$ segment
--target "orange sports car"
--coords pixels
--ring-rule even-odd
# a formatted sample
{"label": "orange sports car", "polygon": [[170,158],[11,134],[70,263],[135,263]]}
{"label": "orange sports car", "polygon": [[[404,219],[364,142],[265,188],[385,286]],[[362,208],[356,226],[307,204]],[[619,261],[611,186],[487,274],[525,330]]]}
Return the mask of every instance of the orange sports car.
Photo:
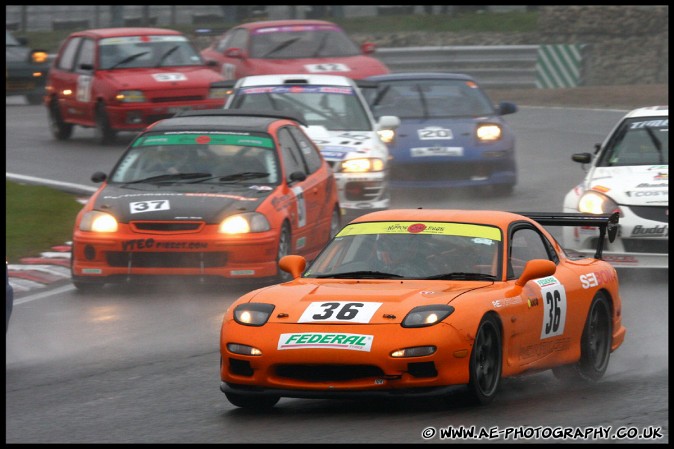
{"label": "orange sports car", "polygon": [[303,131],[304,120],[298,116],[270,111],[207,110],[186,112],[175,117],[158,121],[136,136],[110,173],[95,172],[91,179],[103,184],[78,214],[74,227],[72,257],[72,282],[80,290],[97,289],[108,283],[183,277],[195,280],[268,278],[281,280],[286,273],[278,270],[278,259],[288,254],[301,254],[309,259],[314,258],[341,226],[341,213],[334,176],[317,147]]}
{"label": "orange sports car", "polygon": [[593,226],[598,230],[599,242],[616,238],[618,214],[595,215],[572,213],[517,213],[497,211],[403,209],[375,212],[359,217],[343,228],[310,265],[299,255],[287,255],[278,262],[282,269],[292,274],[293,280],[247,293],[232,304],[224,315],[220,338],[221,364],[221,389],[234,406],[255,408],[272,407],[282,398],[334,398],[395,397],[407,395],[447,396],[450,390],[465,387],[477,404],[487,404],[496,396],[503,378],[551,368],[557,377],[596,381],[604,375],[611,355],[625,339],[618,276],[613,266],[601,259],[601,243],[593,257],[567,255],[545,226]]}

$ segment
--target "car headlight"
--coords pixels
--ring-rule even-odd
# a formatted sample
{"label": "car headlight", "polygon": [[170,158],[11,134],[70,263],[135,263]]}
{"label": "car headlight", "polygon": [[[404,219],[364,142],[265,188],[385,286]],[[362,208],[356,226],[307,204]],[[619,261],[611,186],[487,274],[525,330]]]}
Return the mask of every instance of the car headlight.
{"label": "car headlight", "polygon": [[502,129],[500,125],[494,124],[482,124],[477,126],[476,133],[477,139],[484,142],[489,141],[495,141],[500,139],[502,135]]}
{"label": "car headlight", "polygon": [[226,99],[231,92],[231,90],[226,88],[216,87],[213,87],[209,88],[209,93],[208,98],[211,99],[222,99],[222,100]]}
{"label": "car headlight", "polygon": [[88,211],[83,217],[80,223],[79,230],[84,231],[98,232],[105,233],[116,232],[118,228],[118,223],[115,217],[108,213],[99,211]]}
{"label": "car headlight", "polygon": [[254,232],[264,232],[270,230],[270,224],[264,215],[256,212],[249,212],[230,216],[224,219],[220,224],[218,232],[226,234],[242,234]]}
{"label": "car headlight", "polygon": [[376,172],[383,171],[385,163],[382,159],[378,158],[361,158],[357,159],[351,159],[342,161],[340,165],[340,172],[351,173]]}
{"label": "car headlight", "polygon": [[115,99],[120,102],[127,103],[145,102],[146,99],[143,92],[139,90],[123,90],[125,91],[120,91],[116,94]]}
{"label": "car headlight", "polygon": [[42,64],[46,62],[48,58],[48,53],[43,51],[33,51],[31,55],[32,62],[36,64]]}
{"label": "car headlight", "polygon": [[275,306],[271,304],[261,303],[245,303],[237,306],[234,310],[234,318],[237,323],[248,326],[262,326],[267,322]]}
{"label": "car headlight", "polygon": [[393,129],[382,129],[377,131],[378,134],[381,140],[386,144],[391,144],[394,140],[396,135],[396,131]]}
{"label": "car headlight", "polygon": [[582,195],[579,200],[578,207],[579,212],[595,214],[606,214],[616,212],[620,212],[620,209],[617,203],[607,196],[594,190],[589,190]]}
{"label": "car headlight", "polygon": [[425,327],[434,325],[440,322],[454,312],[454,307],[447,305],[440,304],[436,305],[428,305],[416,307],[410,311],[402,321],[401,326],[406,328],[415,327]]}

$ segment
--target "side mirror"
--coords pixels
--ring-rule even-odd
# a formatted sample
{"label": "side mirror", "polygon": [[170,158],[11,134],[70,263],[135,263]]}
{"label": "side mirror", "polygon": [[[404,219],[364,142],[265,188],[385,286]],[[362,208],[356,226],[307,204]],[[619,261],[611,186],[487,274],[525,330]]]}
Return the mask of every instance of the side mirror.
{"label": "side mirror", "polygon": [[578,162],[584,164],[590,163],[592,160],[592,155],[589,153],[576,153],[571,156],[573,161]]}
{"label": "side mirror", "polygon": [[99,183],[104,181],[107,179],[107,175],[105,173],[101,172],[95,172],[91,177],[92,182],[97,183]]}
{"label": "side mirror", "polygon": [[279,260],[279,268],[284,271],[291,274],[294,280],[295,279],[299,278],[304,271],[306,267],[306,260],[303,256],[295,255],[286,255]]}
{"label": "side mirror", "polygon": [[385,115],[380,117],[377,122],[378,129],[397,129],[400,125],[401,122],[398,116],[389,116]]}
{"label": "side mirror", "polygon": [[375,44],[371,42],[366,42],[361,45],[361,50],[363,54],[373,54],[376,50],[376,44]]}
{"label": "side mirror", "polygon": [[209,67],[217,67],[218,65],[217,61],[213,60],[206,60],[205,63],[206,66]]}
{"label": "side mirror", "polygon": [[499,115],[505,115],[514,113],[518,111],[518,109],[517,105],[511,102],[510,102],[505,101],[500,103],[497,109]]}
{"label": "side mirror", "polygon": [[541,259],[533,259],[526,263],[522,274],[519,279],[514,283],[518,286],[523,286],[530,280],[553,275],[556,271],[556,267],[555,263],[549,260]]}
{"label": "side mirror", "polygon": [[225,50],[224,55],[227,57],[235,59],[245,59],[246,57],[245,52],[243,49],[236,47],[232,47]]}
{"label": "side mirror", "polygon": [[86,71],[93,71],[94,69],[94,68],[93,64],[83,63],[79,65],[79,69]]}

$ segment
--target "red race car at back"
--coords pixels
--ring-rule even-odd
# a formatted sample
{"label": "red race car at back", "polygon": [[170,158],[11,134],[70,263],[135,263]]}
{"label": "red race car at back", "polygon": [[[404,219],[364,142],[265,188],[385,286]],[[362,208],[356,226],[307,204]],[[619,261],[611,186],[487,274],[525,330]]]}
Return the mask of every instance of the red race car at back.
{"label": "red race car at back", "polygon": [[337,24],[320,20],[278,20],[245,23],[232,28],[201,52],[204,59],[216,61],[220,72],[226,79],[230,80],[252,75],[279,74],[325,74],[345,76],[354,79],[360,79],[370,76],[390,73],[389,69],[380,61],[374,57],[375,47],[373,43],[363,43],[359,48]]}

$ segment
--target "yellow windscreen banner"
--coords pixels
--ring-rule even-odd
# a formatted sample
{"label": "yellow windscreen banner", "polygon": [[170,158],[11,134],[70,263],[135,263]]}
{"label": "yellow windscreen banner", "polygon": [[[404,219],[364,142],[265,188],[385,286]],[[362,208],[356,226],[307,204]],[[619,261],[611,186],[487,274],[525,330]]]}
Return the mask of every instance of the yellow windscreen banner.
{"label": "yellow windscreen banner", "polygon": [[337,237],[367,234],[433,234],[483,238],[501,242],[501,232],[499,228],[490,226],[460,223],[428,222],[369,222],[367,223],[357,223],[351,224],[342,229],[337,235]]}

